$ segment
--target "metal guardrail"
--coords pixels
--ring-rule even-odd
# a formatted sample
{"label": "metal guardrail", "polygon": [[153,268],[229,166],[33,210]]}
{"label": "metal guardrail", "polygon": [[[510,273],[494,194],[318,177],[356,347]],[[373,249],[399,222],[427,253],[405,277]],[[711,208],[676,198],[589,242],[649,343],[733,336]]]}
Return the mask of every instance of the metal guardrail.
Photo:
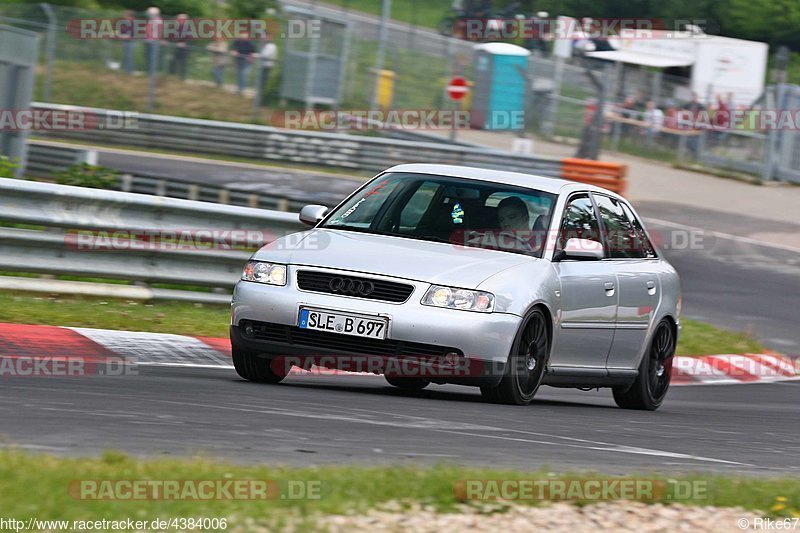
{"label": "metal guardrail", "polygon": [[37,143],[31,140],[27,144],[27,162],[24,174],[36,177],[48,177],[56,172],[65,170],[73,165],[82,163],[97,164],[97,154],[94,150],[44,143]]}
{"label": "metal guardrail", "polygon": [[140,173],[135,175],[131,174],[122,174],[119,183],[119,191],[186,199],[195,201],[210,202],[238,206],[266,209],[287,212],[298,212],[305,205],[318,202],[299,200],[262,192],[255,192],[211,185],[198,184],[172,178],[165,178],[154,175],[145,175]]}
{"label": "metal guardrail", "polygon": [[[189,181],[143,173],[133,174],[125,173],[120,175],[116,189],[120,191],[240,206],[275,210],[296,212],[310,202],[262,192],[202,184]],[[50,178],[54,172],[64,170],[73,164],[85,162],[91,164],[97,164],[97,153],[93,150],[82,147],[50,142],[30,141],[28,145],[28,162],[26,174],[38,178]]]}
{"label": "metal guardrail", "polygon": [[[0,270],[58,275],[69,275],[230,289],[238,279],[244,263],[251,254],[248,250],[209,246],[176,247],[165,249],[137,240],[128,233],[117,237],[116,246],[105,246],[116,230],[169,236],[173,231],[177,235],[205,236],[215,232],[208,242],[239,230],[237,237],[241,242],[267,241],[303,229],[296,214],[154,196],[8,179],[0,179],[0,222],[45,228],[29,229],[14,227],[0,227]],[[80,240],[74,230],[93,230],[98,237],[89,245]]]}
{"label": "metal guardrail", "polygon": [[[269,161],[274,161],[376,172],[397,164],[413,162],[477,166],[559,177],[561,164],[559,160],[470,146],[453,146],[432,142],[422,142],[333,133],[325,133],[283,129],[255,125],[147,114],[138,114],[136,128],[65,130],[48,132],[49,136],[82,141],[144,148],[169,149],[183,152],[211,154]],[[118,111],[51,104],[35,103],[34,108],[42,110],[79,110],[96,115],[97,123],[104,123],[106,114],[121,115]]]}

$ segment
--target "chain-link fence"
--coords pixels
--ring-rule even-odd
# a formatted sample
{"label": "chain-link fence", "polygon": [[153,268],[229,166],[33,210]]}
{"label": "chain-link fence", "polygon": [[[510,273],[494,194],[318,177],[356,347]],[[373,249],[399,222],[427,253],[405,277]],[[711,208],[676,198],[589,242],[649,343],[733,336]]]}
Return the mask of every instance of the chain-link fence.
{"label": "chain-link fence", "polygon": [[[456,104],[445,95],[448,80],[457,75],[473,81],[477,75],[475,43],[448,37],[414,22],[408,23],[390,22],[385,29],[385,44],[381,47],[381,19],[352,10],[352,0],[338,0],[325,4],[299,0],[289,0],[283,10],[271,16],[270,26],[278,56],[267,62],[258,56],[264,43],[254,41],[253,56],[245,61],[231,53],[235,47],[231,40],[175,42],[164,38],[154,47],[145,40],[80,39],[70,30],[78,20],[123,18],[123,11],[86,10],[43,4],[0,4],[0,22],[43,34],[36,100],[237,121],[279,124],[273,111],[318,107],[345,110],[365,110],[377,107],[405,110],[471,109],[470,95]],[[794,137],[773,138],[759,130],[721,132],[674,126],[674,114],[693,105],[689,79],[674,71],[614,63],[578,56],[563,61],[538,48],[529,55],[525,77],[525,131],[541,137],[576,144],[576,153],[596,154],[603,149],[626,152],[667,161],[699,161],[765,176],[775,174],[764,170],[764,163],[784,172],[795,172]],[[702,102],[716,101],[716,94],[699,95]],[[713,120],[714,105],[701,105]],[[408,9],[410,4],[395,2],[395,9]],[[420,10],[425,6],[423,0],[411,0]]]}

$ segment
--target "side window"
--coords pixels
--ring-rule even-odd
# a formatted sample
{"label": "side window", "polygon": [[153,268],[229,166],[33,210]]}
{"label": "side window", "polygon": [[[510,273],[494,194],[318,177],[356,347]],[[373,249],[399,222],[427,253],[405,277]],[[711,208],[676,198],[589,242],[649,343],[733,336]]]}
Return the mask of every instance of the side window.
{"label": "side window", "polygon": [[608,256],[614,258],[641,258],[645,256],[633,222],[625,212],[622,202],[614,198],[595,194],[594,198],[604,227],[606,240],[608,247]]}
{"label": "side window", "polygon": [[573,197],[569,202],[565,209],[560,228],[558,242],[558,249],[564,249],[568,240],[572,238],[586,239],[601,242],[598,220],[595,215],[593,205],[588,195]]}
{"label": "side window", "polygon": [[633,230],[635,234],[635,245],[640,254],[638,257],[647,258],[653,258],[657,257],[654,247],[648,237],[641,223],[635,216],[630,208],[626,204],[622,203],[623,210],[633,226]]}

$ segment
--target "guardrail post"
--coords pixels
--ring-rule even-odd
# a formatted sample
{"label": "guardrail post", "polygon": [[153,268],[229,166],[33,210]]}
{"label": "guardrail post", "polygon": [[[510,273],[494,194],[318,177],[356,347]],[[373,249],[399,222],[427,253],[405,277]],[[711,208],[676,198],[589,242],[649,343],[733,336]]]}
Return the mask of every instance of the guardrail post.
{"label": "guardrail post", "polygon": [[158,196],[166,196],[167,188],[166,181],[164,180],[159,180],[156,185],[156,189],[155,194]]}
{"label": "guardrail post", "polygon": [[98,154],[97,150],[84,150],[80,152],[79,151],[76,163],[81,164],[83,163],[94,166],[97,166],[98,162]]}
{"label": "guardrail post", "polygon": [[249,207],[257,208],[259,205],[259,196],[256,194],[252,194],[248,195],[248,203]]}
{"label": "guardrail post", "polygon": [[123,174],[120,178],[120,190],[124,192],[131,192],[133,187],[132,188],[133,182],[133,176],[130,174]]}
{"label": "guardrail post", "polygon": [[190,184],[188,188],[188,199],[190,200],[197,201],[199,198],[199,194],[200,190],[199,185],[195,184]]}
{"label": "guardrail post", "polygon": [[230,193],[229,191],[225,189],[221,189],[219,192],[218,197],[218,203],[225,204],[229,204],[230,202]]}
{"label": "guardrail post", "polygon": [[277,201],[277,210],[285,212],[289,211],[289,200],[286,198],[282,198]]}

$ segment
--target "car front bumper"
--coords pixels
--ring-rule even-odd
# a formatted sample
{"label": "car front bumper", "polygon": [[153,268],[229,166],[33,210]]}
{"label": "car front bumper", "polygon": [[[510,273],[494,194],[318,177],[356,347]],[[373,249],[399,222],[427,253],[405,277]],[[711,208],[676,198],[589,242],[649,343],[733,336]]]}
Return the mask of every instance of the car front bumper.
{"label": "car front bumper", "polygon": [[[506,363],[514,339],[522,319],[516,315],[504,313],[481,313],[424,306],[419,302],[431,284],[404,280],[392,279],[414,285],[414,291],[405,303],[392,303],[300,290],[296,285],[295,269],[290,266],[286,286],[274,286],[252,282],[240,281],[234,289],[231,318],[231,338],[233,345],[268,356],[287,355],[317,355],[331,350],[308,349],[300,342],[289,343],[248,337],[239,326],[244,322],[274,325],[296,330],[301,306],[319,309],[386,317],[389,321],[387,339],[401,343],[416,343],[458,350],[465,358],[500,364]],[[346,335],[331,334],[344,338],[345,348],[338,353],[348,354],[346,344],[350,337]],[[353,344],[359,343],[358,337],[352,337]],[[325,272],[337,272],[326,268]]]}

